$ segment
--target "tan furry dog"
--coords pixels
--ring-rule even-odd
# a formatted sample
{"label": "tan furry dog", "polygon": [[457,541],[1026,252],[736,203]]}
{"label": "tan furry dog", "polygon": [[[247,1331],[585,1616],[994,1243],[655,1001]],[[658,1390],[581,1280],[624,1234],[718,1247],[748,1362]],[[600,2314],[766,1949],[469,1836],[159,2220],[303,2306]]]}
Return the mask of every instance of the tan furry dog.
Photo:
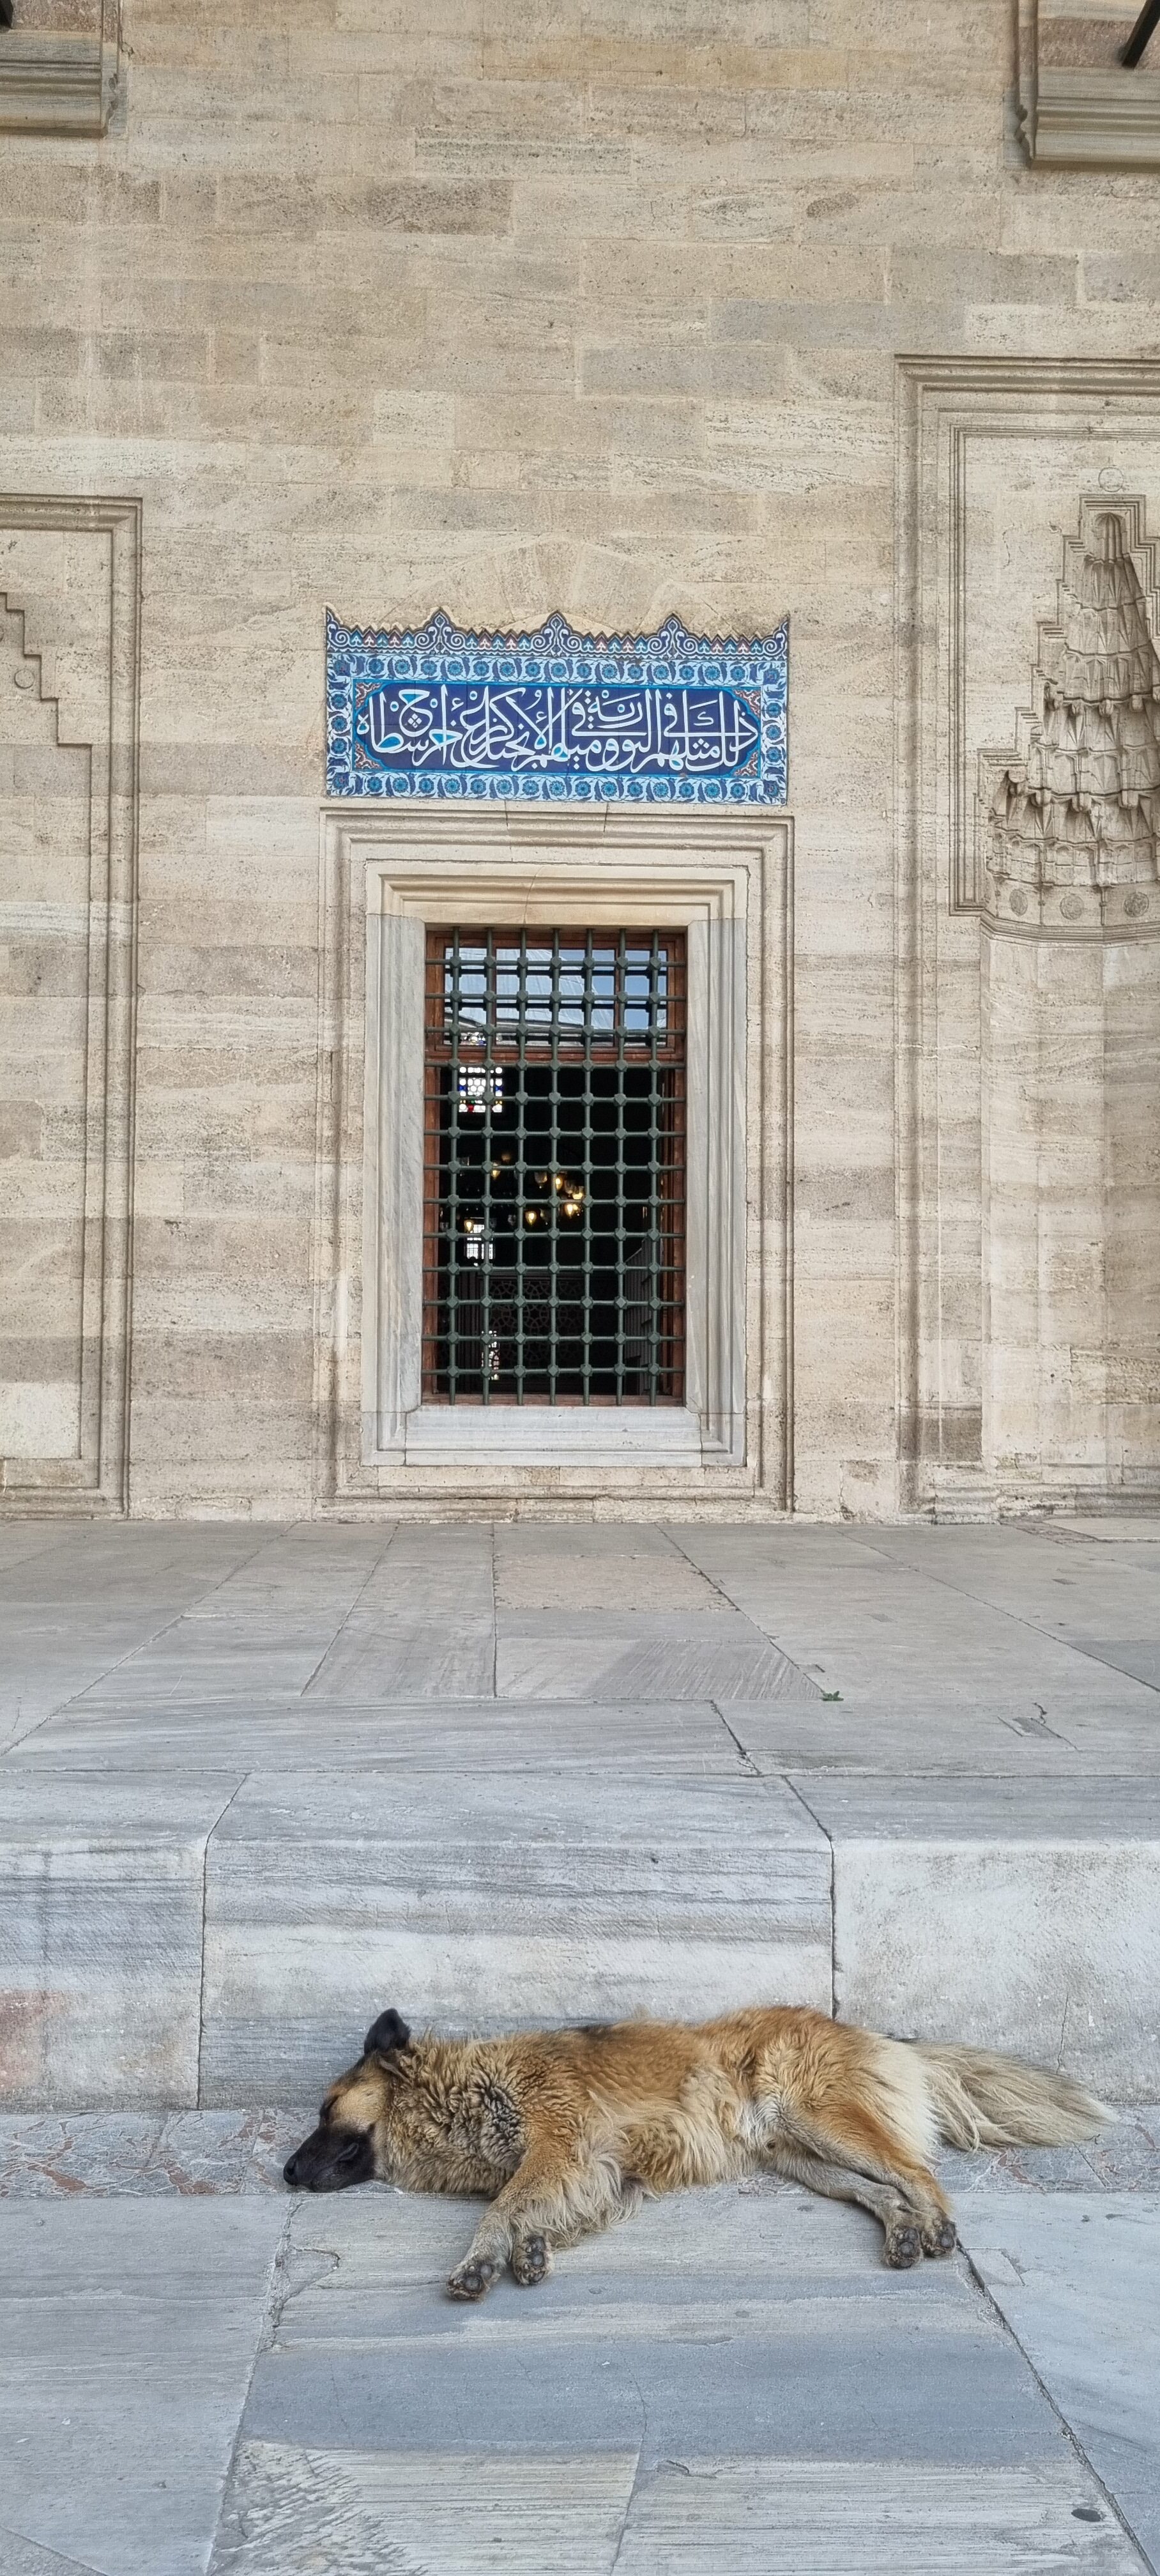
{"label": "tan furry dog", "polygon": [[553,2250],[634,2211],[643,2197],[765,2170],[869,2209],[883,2224],[885,2262],[898,2269],[952,2250],[956,2240],[948,2202],[928,2163],[938,2139],[964,2149],[1017,2143],[1055,2145],[1091,2138],[1112,2115],[1068,2077],[969,2048],[897,2041],[836,2023],[809,2009],[758,2006],[699,2025],[624,2022],[474,2041],[418,2039],[392,2009],[368,2031],[363,2058],[329,2089],[317,2129],[287,2162],[284,2179],[292,2186],[325,2191],[376,2178],[416,2191],[488,2195],[490,2204],[447,2287],[458,2299],[480,2299],[505,2263],[523,2286],[544,2279]]}

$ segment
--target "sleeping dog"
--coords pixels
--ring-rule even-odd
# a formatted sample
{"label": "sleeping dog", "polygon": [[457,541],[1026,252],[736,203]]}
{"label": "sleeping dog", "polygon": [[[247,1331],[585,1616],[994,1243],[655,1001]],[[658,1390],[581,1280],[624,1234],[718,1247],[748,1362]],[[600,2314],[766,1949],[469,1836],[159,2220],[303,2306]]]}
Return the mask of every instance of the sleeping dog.
{"label": "sleeping dog", "polygon": [[885,2263],[898,2269],[951,2252],[957,2240],[948,2202],[929,2166],[938,2139],[963,2149],[1011,2144],[1058,2145],[1091,2138],[1112,2115],[1068,2077],[970,2048],[898,2041],[835,2023],[811,2009],[758,2006],[698,2025],[622,2022],[482,2040],[415,2039],[395,2010],[382,2012],[367,2034],[363,2056],[327,2092],[317,2128],[284,2166],[286,2183],[319,2192],[378,2178],[414,2191],[488,2195],[489,2205],[447,2287],[456,2299],[479,2300],[506,2263],[522,2286],[544,2279],[554,2250],[633,2211],[644,2197],[764,2170],[869,2209],[883,2225]]}

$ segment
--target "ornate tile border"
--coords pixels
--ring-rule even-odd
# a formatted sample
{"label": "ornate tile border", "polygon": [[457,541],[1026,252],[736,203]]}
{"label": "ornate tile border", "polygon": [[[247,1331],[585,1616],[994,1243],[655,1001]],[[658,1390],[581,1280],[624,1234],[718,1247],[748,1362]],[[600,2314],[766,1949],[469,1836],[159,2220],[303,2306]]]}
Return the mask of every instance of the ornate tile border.
{"label": "ornate tile border", "polygon": [[442,610],[416,631],[349,628],[327,610],[327,794],[343,798],[728,807],[783,807],[787,797],[788,620],[763,639],[694,638],[675,616],[649,637],[581,636],[557,613],[532,634],[484,634],[458,630]]}

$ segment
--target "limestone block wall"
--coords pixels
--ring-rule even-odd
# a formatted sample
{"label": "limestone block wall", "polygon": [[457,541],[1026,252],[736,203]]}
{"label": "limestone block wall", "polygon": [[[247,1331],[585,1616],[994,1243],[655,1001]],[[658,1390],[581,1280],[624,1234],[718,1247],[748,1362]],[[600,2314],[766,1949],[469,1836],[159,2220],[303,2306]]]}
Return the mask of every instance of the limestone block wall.
{"label": "limestone block wall", "polygon": [[[675,609],[695,632],[791,630],[790,799],[794,830],[792,1179],[786,1239],[793,1249],[793,1457],[797,1508],[823,1514],[998,1507],[995,1459],[1025,1445],[1022,1418],[984,1433],[984,1407],[1028,1405],[1022,1359],[991,1363],[985,1297],[1013,1298],[1001,1350],[1040,1348],[1016,1206],[986,1214],[983,1142],[1000,1124],[982,1073],[1047,1044],[1018,1020],[1016,968],[988,993],[972,889],[976,755],[1009,740],[1083,494],[1105,487],[1141,496],[1160,530],[1160,421],[1155,396],[1160,198],[1148,173],[1029,169],[1014,134],[1014,13],[1007,0],[865,0],[558,0],[534,17],[510,0],[235,0],[211,12],[124,0],[120,91],[105,134],[0,133],[0,538],[29,504],[126,508],[139,526],[140,664],[120,792],[131,799],[136,875],[135,1145],[122,1064],[110,1188],[132,1198],[131,1423],[123,1477],[106,1465],[83,1492],[139,1513],[295,1514],[315,1506],[317,1347],[333,1328],[315,1293],[320,1174],[319,985],[323,612],[411,623],[441,603],[468,627],[528,626],[559,606],[580,629],[644,630]],[[1144,943],[1103,965],[1094,1047],[1091,1212],[1113,1324],[1084,1340],[1104,1372],[1103,1431],[1027,1431],[1030,1485],[1063,1449],[1114,1485],[1113,1453],[1152,1471],[1155,1340],[1137,1210],[1151,1200],[1156,1066],[1151,956]],[[0,557],[8,614],[76,660],[85,609],[67,567]],[[959,717],[948,675],[961,644],[967,663]],[[972,402],[991,427],[953,448]],[[103,739],[69,716],[67,741]]]}

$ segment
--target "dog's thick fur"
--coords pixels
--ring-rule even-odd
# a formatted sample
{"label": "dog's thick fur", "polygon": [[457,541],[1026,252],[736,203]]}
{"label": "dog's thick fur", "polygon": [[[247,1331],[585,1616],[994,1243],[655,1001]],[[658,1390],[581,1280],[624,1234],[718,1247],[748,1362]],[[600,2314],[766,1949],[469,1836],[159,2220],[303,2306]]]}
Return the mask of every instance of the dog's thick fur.
{"label": "dog's thick fur", "polygon": [[956,2240],[948,2201],[928,2165],[938,2139],[963,2149],[1019,2143],[1053,2145],[1091,2138],[1112,2115],[1068,2077],[970,2048],[901,2042],[835,2023],[813,2010],[773,2006],[739,2011],[700,2025],[623,2022],[479,2041],[413,2040],[395,2011],[382,2013],[367,2035],[364,2056],[327,2093],[318,2127],[285,2166],[290,2185],[325,2191],[376,2177],[415,2191],[488,2195],[490,2204],[447,2287],[458,2299],[480,2299],[505,2263],[523,2286],[543,2280],[554,2249],[631,2212],[646,2196],[766,2170],[869,2209],[883,2224],[885,2262],[898,2269],[952,2250]]}

